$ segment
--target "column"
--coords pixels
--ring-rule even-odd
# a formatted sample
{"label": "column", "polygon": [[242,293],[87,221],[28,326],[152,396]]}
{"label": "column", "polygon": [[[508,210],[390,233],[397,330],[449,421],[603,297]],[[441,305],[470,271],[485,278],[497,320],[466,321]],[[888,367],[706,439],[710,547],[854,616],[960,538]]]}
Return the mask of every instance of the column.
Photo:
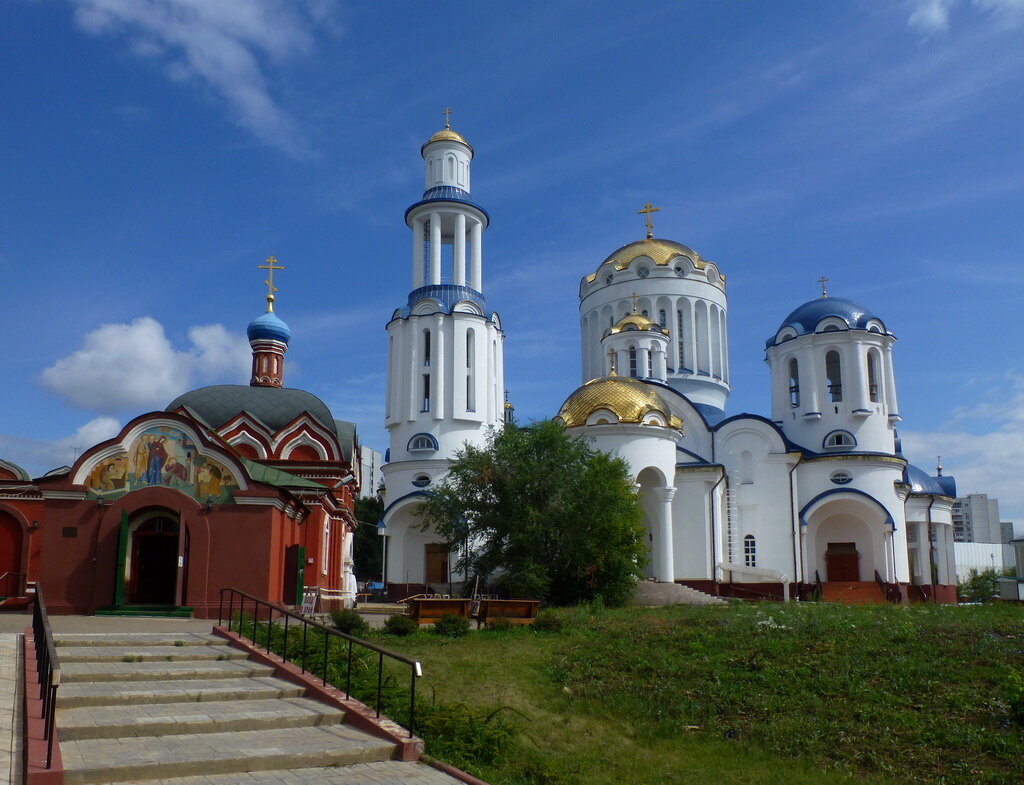
{"label": "column", "polygon": [[431,213],[430,220],[430,269],[429,284],[435,285],[441,283],[441,215],[438,213]]}
{"label": "column", "polygon": [[844,385],[844,400],[849,402],[851,410],[864,409],[869,409],[869,401],[867,393],[866,374],[865,367],[866,357],[862,346],[853,343],[843,355],[843,361],[847,367],[846,377],[843,381]]}
{"label": "column", "polygon": [[637,378],[645,378],[649,376],[649,361],[650,349],[645,347],[638,347],[637,354]]}
{"label": "column", "polygon": [[618,376],[629,377],[629,359],[628,350],[616,350],[616,372]]}
{"label": "column", "polygon": [[445,397],[447,393],[447,386],[446,382],[449,376],[448,363],[445,355],[448,336],[443,324],[444,316],[436,313],[433,318],[433,353],[431,375],[432,373],[432,386],[431,407],[434,420],[440,420],[444,418],[445,406]]}
{"label": "column", "polygon": [[674,487],[652,489],[652,493],[659,506],[659,511],[657,552],[654,559],[655,565],[654,576],[658,581],[667,582],[674,582],[674,554],[672,520],[672,500],[676,491]]}
{"label": "column", "polygon": [[473,221],[471,228],[471,266],[469,286],[477,291],[482,292],[482,223],[479,221]]}
{"label": "column", "polygon": [[879,380],[884,386],[884,398],[886,405],[888,415],[898,415],[898,409],[896,395],[891,346],[891,344],[883,350],[884,359],[884,380]]}
{"label": "column", "polygon": [[465,279],[466,267],[465,263],[466,231],[466,219],[464,214],[458,213],[455,217],[455,225],[453,237],[453,283],[456,285],[465,285]]}
{"label": "column", "polygon": [[685,356],[686,364],[695,375],[698,368],[697,341],[696,316],[696,310],[694,302],[685,299],[684,316],[684,321],[687,322],[688,334]]}
{"label": "column", "polygon": [[417,289],[423,286],[424,278],[424,248],[423,235],[424,223],[423,219],[414,219],[412,226],[412,260],[413,266],[412,285],[413,289]]}
{"label": "column", "polygon": [[406,401],[408,405],[407,419],[411,421],[415,420],[419,414],[421,406],[421,382],[422,370],[419,357],[419,349],[421,341],[418,326],[419,318],[411,317],[404,322],[402,333],[409,350],[409,363],[404,370],[403,375],[408,374],[407,395]]}
{"label": "column", "polygon": [[657,379],[663,382],[665,382],[667,378],[667,364],[666,355],[664,349],[659,347],[654,350],[654,374]]}

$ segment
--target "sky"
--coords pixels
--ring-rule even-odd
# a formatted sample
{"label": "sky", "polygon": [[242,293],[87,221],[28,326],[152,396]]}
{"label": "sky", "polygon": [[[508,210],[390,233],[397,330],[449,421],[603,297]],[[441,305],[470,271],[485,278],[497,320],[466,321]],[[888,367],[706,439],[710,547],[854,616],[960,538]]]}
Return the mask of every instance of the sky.
{"label": "sky", "polygon": [[1000,499],[1003,518],[1024,522],[1024,266],[1024,0],[872,0],[796,1],[684,0],[639,5],[599,0],[509,3],[312,0],[5,0],[0,3],[0,334],[4,337],[0,456],[38,474],[66,463],[140,413],[162,409],[182,391],[209,383],[247,383],[250,363],[244,327],[264,310],[263,259],[279,258],[277,313],[293,328],[285,384],[317,393],[340,419],[356,421],[362,443],[384,451],[385,324],[411,288],[410,242],[402,214],[422,194],[421,144],[443,125],[442,109],[474,147],[473,196],[492,216],[484,243],[484,293],[505,327],[506,384],[521,421],[553,416],[580,379],[578,281],[617,248],[644,236],[642,204],[656,204],[655,235],[691,246],[728,276],[731,393],[727,412],[769,413],[769,379],[762,348],[790,310],[819,294],[817,278],[829,277],[829,293],[861,302],[897,335],[895,358],[904,452],[931,472],[938,456],[963,493],[987,493]]}

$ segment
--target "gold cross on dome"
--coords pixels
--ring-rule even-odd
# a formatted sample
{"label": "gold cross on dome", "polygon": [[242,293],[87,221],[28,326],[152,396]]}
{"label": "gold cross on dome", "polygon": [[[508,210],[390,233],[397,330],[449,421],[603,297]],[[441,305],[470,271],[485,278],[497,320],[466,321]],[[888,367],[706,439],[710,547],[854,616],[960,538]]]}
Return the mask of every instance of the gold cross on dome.
{"label": "gold cross on dome", "polygon": [[647,231],[646,235],[647,239],[653,239],[653,226],[651,220],[651,214],[654,212],[660,211],[660,208],[653,206],[650,202],[646,202],[643,209],[637,211],[638,214],[646,214],[646,227]]}
{"label": "gold cross on dome", "polygon": [[272,313],[275,297],[274,293],[279,289],[273,285],[273,274],[275,270],[282,270],[287,269],[283,266],[278,266],[278,260],[273,256],[269,256],[265,261],[266,263],[257,267],[260,269],[268,269],[268,279],[263,283],[268,286],[267,301],[267,311]]}
{"label": "gold cross on dome", "polygon": [[827,291],[826,284],[830,281],[827,277],[823,276],[816,281],[820,284],[821,288],[821,298],[827,297]]}
{"label": "gold cross on dome", "polygon": [[450,121],[451,109],[446,107],[443,111],[445,118],[445,129],[448,130],[450,129]]}
{"label": "gold cross on dome", "polygon": [[634,291],[631,296],[632,304],[632,314],[637,314],[637,308],[636,303],[637,299],[637,295]]}

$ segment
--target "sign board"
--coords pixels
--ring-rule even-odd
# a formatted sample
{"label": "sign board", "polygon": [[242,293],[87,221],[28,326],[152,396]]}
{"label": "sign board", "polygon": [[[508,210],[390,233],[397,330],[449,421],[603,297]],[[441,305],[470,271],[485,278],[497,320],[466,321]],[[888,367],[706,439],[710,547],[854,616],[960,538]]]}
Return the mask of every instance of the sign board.
{"label": "sign board", "polygon": [[301,614],[312,614],[316,612],[316,608],[319,598],[319,593],[318,589],[308,589],[303,592],[303,598],[301,606]]}

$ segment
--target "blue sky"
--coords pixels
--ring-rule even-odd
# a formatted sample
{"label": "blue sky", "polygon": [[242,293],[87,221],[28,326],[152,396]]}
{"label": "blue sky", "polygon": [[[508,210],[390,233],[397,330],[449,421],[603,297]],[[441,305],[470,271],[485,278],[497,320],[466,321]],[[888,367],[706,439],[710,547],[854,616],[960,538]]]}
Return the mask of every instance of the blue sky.
{"label": "blue sky", "polygon": [[937,453],[964,491],[998,495],[1005,517],[1024,521],[1024,344],[1018,324],[1024,287],[1024,0],[945,0],[817,2],[694,0],[631,7],[619,2],[418,3],[270,0],[7,0],[0,4],[0,272],[3,282],[0,328],[5,339],[0,455],[38,473],[61,464],[138,413],[162,408],[181,391],[204,384],[248,381],[245,325],[262,311],[262,260],[271,253],[280,259],[278,312],[293,328],[286,383],[318,393],[340,418],[357,421],[363,442],[383,450],[384,326],[409,289],[409,240],[402,213],[423,191],[419,145],[442,124],[441,108],[453,107],[452,123],[475,147],[473,195],[493,216],[485,241],[485,295],[506,326],[506,384],[522,419],[550,417],[579,380],[578,282],[617,247],[643,236],[642,203],[659,205],[654,232],[696,249],[728,275],[732,411],[769,412],[764,342],[791,309],[817,294],[817,277],[830,277],[830,293],[863,302],[897,334],[896,367],[905,448],[912,460],[930,469]]}

